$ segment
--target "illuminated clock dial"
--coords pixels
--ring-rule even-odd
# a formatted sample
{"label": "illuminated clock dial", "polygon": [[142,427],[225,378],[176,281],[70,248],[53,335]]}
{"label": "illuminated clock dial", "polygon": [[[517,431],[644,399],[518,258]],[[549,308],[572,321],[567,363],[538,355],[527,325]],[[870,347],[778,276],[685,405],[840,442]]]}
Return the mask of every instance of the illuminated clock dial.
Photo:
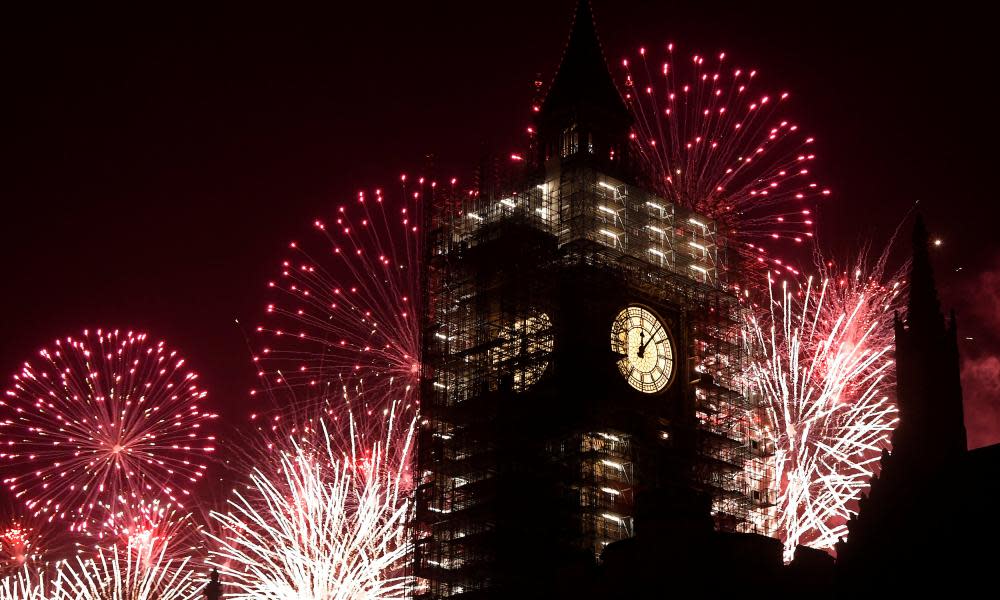
{"label": "illuminated clock dial", "polygon": [[517,319],[499,331],[499,343],[490,353],[492,362],[499,372],[512,374],[514,392],[524,392],[542,377],[549,364],[549,359],[554,347],[554,337],[550,317],[545,313],[538,313],[533,315]]}
{"label": "illuminated clock dial", "polygon": [[645,393],[655,393],[664,389],[671,381],[674,371],[674,351],[669,335],[662,322],[651,310],[633,304],[621,311],[614,320],[611,329],[611,350],[620,356],[617,363],[619,370],[633,388]]}

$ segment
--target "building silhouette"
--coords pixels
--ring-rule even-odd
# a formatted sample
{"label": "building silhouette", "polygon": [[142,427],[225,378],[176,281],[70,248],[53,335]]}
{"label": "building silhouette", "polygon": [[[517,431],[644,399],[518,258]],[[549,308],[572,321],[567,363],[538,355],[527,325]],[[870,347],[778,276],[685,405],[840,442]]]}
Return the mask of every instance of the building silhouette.
{"label": "building silhouette", "polygon": [[900,421],[892,436],[892,451],[883,452],[878,476],[874,477],[868,494],[860,502],[858,514],[848,523],[849,535],[837,545],[837,581],[840,594],[872,595],[896,592],[915,586],[940,586],[953,592],[978,589],[993,583],[991,568],[998,553],[990,547],[1000,529],[994,506],[1000,495],[1000,444],[968,451],[964,420],[955,314],[944,319],[935,286],[928,249],[928,233],[919,215],[914,228],[909,298],[905,317],[896,316],[896,359],[897,399]]}

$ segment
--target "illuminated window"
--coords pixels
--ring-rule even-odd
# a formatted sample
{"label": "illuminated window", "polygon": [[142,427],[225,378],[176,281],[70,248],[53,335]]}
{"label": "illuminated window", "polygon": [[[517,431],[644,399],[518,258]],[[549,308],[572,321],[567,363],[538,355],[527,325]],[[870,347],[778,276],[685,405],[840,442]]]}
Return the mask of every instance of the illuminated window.
{"label": "illuminated window", "polygon": [[576,128],[576,125],[573,126],[563,131],[561,149],[561,157],[567,157],[576,154],[579,150],[579,134]]}

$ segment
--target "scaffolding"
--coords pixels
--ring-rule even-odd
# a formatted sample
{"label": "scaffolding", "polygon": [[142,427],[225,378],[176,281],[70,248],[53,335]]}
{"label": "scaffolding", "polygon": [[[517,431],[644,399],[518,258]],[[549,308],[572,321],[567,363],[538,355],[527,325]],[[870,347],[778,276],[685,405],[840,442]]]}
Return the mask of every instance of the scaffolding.
{"label": "scaffolding", "polygon": [[[594,296],[594,306],[637,299],[675,316],[682,363],[670,388],[692,424],[695,455],[690,465],[692,487],[711,496],[713,517],[719,530],[770,534],[773,501],[769,458],[774,450],[756,425],[756,409],[745,382],[739,299],[726,288],[725,240],[711,220],[588,167],[564,165],[529,183],[461,198],[439,196],[430,210],[424,329],[425,380],[422,398],[424,420],[419,441],[415,537],[416,598],[481,597],[500,587],[509,532],[544,528],[552,538],[598,557],[607,545],[634,535],[636,491],[652,476],[638,462],[652,444],[669,445],[683,423],[679,412],[647,413],[641,423],[600,407],[603,388],[572,388],[568,355],[578,346],[588,362],[603,356],[587,335],[567,326],[568,312],[593,310],[572,307],[578,297]],[[567,296],[567,286],[594,292]]]}
{"label": "scaffolding", "polygon": [[555,236],[560,246],[586,240],[641,260],[654,267],[672,272],[699,282],[718,287],[725,269],[720,250],[720,237],[715,222],[642,190],[590,169],[573,170],[570,176],[550,179],[528,188],[495,197],[477,196],[467,211],[453,224],[452,240],[473,242],[479,230],[513,218]]}

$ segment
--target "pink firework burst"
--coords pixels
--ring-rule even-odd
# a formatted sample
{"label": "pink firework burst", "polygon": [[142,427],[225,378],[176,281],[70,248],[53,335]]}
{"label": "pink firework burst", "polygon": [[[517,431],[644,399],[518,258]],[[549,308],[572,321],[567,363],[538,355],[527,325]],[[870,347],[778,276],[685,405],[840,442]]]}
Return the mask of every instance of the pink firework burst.
{"label": "pink firework burst", "polygon": [[96,546],[104,550],[113,550],[117,547],[121,553],[130,555],[132,560],[148,569],[161,554],[166,560],[179,561],[185,558],[201,556],[203,550],[202,523],[196,517],[199,513],[179,509],[170,503],[157,501],[147,502],[141,499],[133,502],[123,503],[100,523],[102,539]]}
{"label": "pink firework burst", "polygon": [[757,70],[732,65],[724,52],[712,58],[696,54],[684,59],[676,58],[673,44],[668,44],[663,59],[649,60],[646,49],[640,49],[638,61],[623,61],[626,73],[626,97],[636,119],[632,137],[653,186],[665,199],[718,221],[746,266],[757,266],[797,273],[796,267],[773,253],[772,247],[784,242],[796,247],[813,237],[813,209],[815,202],[831,193],[814,178],[810,168],[814,161],[813,138],[803,133],[797,123],[785,114],[788,91],[768,92],[759,90]]}
{"label": "pink firework burst", "polygon": [[19,570],[27,565],[32,565],[46,559],[50,554],[50,544],[52,540],[52,525],[46,521],[29,516],[12,515],[4,515],[0,521],[0,576],[8,575]]}
{"label": "pink firework burst", "polygon": [[0,458],[4,465],[4,483],[32,514],[68,521],[74,530],[88,530],[102,511],[113,513],[136,498],[162,498],[181,505],[207,470],[206,459],[214,450],[214,439],[205,426],[216,417],[201,406],[207,393],[198,386],[197,375],[186,368],[184,359],[162,342],[152,342],[144,333],[98,330],[57,340],[39,352],[39,360],[25,363],[0,403],[3,419],[0,423]]}
{"label": "pink firework burst", "polygon": [[747,315],[747,348],[751,358],[750,383],[760,397],[765,431],[775,441],[776,533],[785,545],[785,558],[790,561],[798,544],[828,550],[847,533],[846,522],[857,509],[857,501],[870,484],[883,449],[887,449],[898,418],[892,398],[895,378],[893,357],[893,315],[899,301],[902,279],[884,275],[885,255],[868,268],[862,258],[851,271],[836,270],[832,262],[822,263],[820,281],[809,277],[798,290],[784,283],[776,294],[773,280],[768,282],[771,295],[768,311]]}
{"label": "pink firework burst", "polygon": [[360,191],[354,201],[334,208],[332,216],[313,221],[314,234],[307,240],[289,244],[290,256],[281,263],[280,276],[268,284],[274,295],[267,307],[267,320],[256,330],[265,337],[264,346],[255,358],[263,389],[272,397],[322,401],[328,407],[339,405],[357,415],[382,411],[390,400],[415,409],[420,377],[420,267],[423,249],[420,221],[421,192],[407,192],[405,185],[400,196],[393,197],[378,189],[372,195]]}
{"label": "pink firework burst", "polygon": [[[349,407],[364,404],[360,398],[353,398],[349,393],[339,398],[314,400],[284,407],[265,414],[253,414],[250,420],[254,423],[255,435],[248,436],[240,451],[243,463],[256,464],[280,457],[281,449],[287,449],[289,441],[297,444],[303,452],[337,454],[346,463],[353,463],[355,468],[364,470],[371,459],[371,448],[381,445],[382,459],[397,465],[401,490],[407,492],[413,489],[412,444],[395,444],[388,441],[409,436],[406,430],[412,427],[417,417],[412,415],[414,406],[404,401],[388,400],[378,411],[368,408],[357,414]],[[325,447],[331,440],[336,442],[335,447]],[[316,446],[316,440],[322,440],[323,446]],[[321,435],[323,428],[330,432]],[[408,385],[404,380],[399,386]],[[400,389],[399,395],[406,393]]]}
{"label": "pink firework burst", "polygon": [[0,560],[2,560],[3,568],[1,572],[6,573],[20,568],[34,557],[38,550],[37,533],[31,526],[21,521],[13,521],[0,524]]}
{"label": "pink firework burst", "polygon": [[52,515],[39,514],[29,511],[20,503],[4,503],[0,507],[0,576],[11,575],[24,567],[35,570],[59,560],[67,558],[77,550],[78,536],[72,535],[65,531],[65,527]]}

